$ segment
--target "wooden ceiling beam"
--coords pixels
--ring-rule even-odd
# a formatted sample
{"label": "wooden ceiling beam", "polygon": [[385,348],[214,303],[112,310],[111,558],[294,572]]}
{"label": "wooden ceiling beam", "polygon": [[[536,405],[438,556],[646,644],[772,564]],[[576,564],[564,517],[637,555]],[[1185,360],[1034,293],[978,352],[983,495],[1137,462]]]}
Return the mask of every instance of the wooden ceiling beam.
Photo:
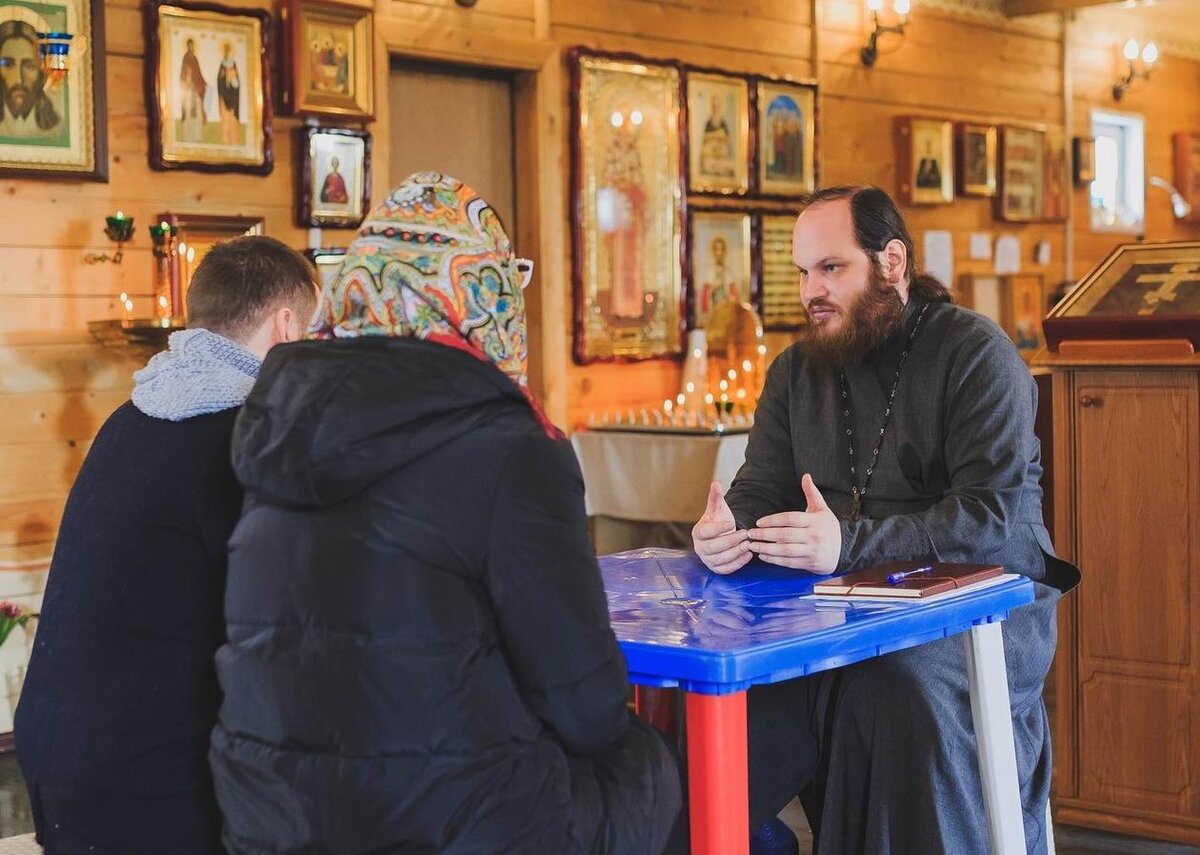
{"label": "wooden ceiling beam", "polygon": [[1057,13],[1094,6],[1107,5],[1112,5],[1122,0],[1004,0],[1004,6],[1005,14],[1009,17],[1045,13]]}

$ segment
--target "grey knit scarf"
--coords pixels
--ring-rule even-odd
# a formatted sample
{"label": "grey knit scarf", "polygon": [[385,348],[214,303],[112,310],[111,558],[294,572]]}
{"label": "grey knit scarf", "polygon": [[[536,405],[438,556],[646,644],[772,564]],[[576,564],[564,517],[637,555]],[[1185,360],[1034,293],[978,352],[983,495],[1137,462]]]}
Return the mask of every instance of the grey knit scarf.
{"label": "grey knit scarf", "polygon": [[134,374],[135,387],[132,394],[133,404],[146,415],[171,421],[177,421],[242,406],[258,375],[261,362],[256,356],[229,339],[205,329],[190,329],[173,333],[168,340],[168,350],[155,355],[145,367]]}

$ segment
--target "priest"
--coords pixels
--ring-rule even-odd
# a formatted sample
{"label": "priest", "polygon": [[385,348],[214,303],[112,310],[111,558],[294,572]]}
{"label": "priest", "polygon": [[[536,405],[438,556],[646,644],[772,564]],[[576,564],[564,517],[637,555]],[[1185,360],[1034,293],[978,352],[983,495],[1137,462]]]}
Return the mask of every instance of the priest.
{"label": "priest", "polygon": [[[1040,452],[1034,429],[1036,386],[1012,342],[994,322],[952,304],[948,290],[932,277],[917,274],[913,240],[892,198],[877,188],[839,187],[821,190],[808,200],[794,228],[793,252],[811,325],[810,334],[779,357],[769,371],[743,465],[726,497],[714,483],[705,514],[693,529],[694,550],[714,573],[733,573],[751,560],[823,574],[859,569],[894,560],[995,563],[1034,579],[1037,601],[1013,613],[1003,626],[1026,838],[1030,854],[1047,849],[1046,809],[1051,773],[1050,732],[1041,690],[1055,650],[1055,602],[1079,580],[1076,569],[1056,558],[1043,521]],[[988,851],[987,828],[961,638],[949,638],[809,677],[749,691],[750,791],[754,851],[789,851],[768,845],[790,835],[774,816],[798,794],[810,819],[817,853],[955,853]]]}

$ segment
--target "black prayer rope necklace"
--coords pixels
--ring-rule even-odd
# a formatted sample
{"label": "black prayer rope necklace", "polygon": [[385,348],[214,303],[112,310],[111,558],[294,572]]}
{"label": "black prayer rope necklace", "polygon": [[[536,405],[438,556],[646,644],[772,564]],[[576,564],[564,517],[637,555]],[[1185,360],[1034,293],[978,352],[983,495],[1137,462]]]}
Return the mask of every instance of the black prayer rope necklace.
{"label": "black prayer rope necklace", "polygon": [[908,336],[905,347],[899,359],[894,379],[890,390],[885,411],[872,454],[871,460],[865,471],[865,477],[860,487],[858,479],[853,437],[853,426],[848,386],[844,369],[839,372],[840,391],[846,423],[852,495],[849,517],[851,521],[857,520],[861,512],[861,505],[876,467],[892,412],[893,405],[901,375],[902,370],[920,330],[926,312],[931,304],[927,303],[920,310],[916,322]]}

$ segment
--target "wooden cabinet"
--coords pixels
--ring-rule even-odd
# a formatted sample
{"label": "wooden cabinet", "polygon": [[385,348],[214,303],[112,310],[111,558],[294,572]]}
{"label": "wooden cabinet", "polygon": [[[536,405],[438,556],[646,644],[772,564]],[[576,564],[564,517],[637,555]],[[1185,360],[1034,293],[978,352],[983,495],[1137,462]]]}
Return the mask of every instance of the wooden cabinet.
{"label": "wooden cabinet", "polygon": [[1131,359],[1128,350],[1118,358],[1052,355],[1041,361],[1053,370],[1055,543],[1061,555],[1079,565],[1084,578],[1079,588],[1064,599],[1060,613],[1055,695],[1056,821],[1200,845],[1200,357]]}

